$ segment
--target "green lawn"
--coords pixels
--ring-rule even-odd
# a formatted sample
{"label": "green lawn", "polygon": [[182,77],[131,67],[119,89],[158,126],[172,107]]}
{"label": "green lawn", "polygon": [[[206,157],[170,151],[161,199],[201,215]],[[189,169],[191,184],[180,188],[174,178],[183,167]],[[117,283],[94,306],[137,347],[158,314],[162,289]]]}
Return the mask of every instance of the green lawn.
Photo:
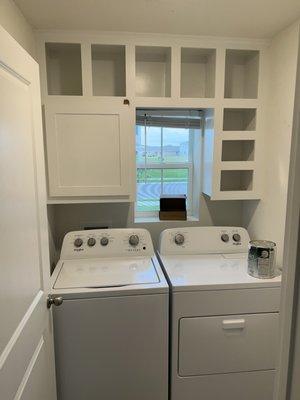
{"label": "green lawn", "polygon": [[[168,182],[166,181],[173,182],[182,182],[188,181],[188,169],[184,168],[186,169],[147,169],[148,170],[142,169],[138,169],[137,172],[137,181],[138,183],[147,182],[151,183],[160,182],[162,177],[164,182]],[[160,175],[163,174],[163,176]]]}

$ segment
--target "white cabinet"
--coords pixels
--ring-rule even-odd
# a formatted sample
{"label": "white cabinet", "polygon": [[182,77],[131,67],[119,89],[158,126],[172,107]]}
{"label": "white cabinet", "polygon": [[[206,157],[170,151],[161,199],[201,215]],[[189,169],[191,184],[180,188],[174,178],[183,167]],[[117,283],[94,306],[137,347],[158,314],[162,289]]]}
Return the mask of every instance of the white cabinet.
{"label": "white cabinet", "polygon": [[129,34],[45,32],[39,34],[39,61],[41,68],[42,101],[45,107],[50,202],[63,197],[87,202],[92,197],[98,201],[117,200],[116,196],[125,196],[122,201],[135,201],[135,143],[134,115],[136,108],[174,108],[204,110],[202,166],[195,167],[203,170],[202,188],[198,189],[213,200],[239,200],[260,199],[263,186],[262,177],[264,149],[264,77],[266,72],[265,51],[268,42],[231,40],[217,38],[185,37]]}
{"label": "white cabinet", "polygon": [[49,102],[45,108],[46,137],[49,183],[49,197],[75,197],[98,196],[102,197],[125,196],[130,196],[129,154],[130,146],[134,145],[130,142],[131,132],[134,128],[132,114],[129,105],[109,106],[95,101],[73,102],[62,102],[58,100],[54,102]]}

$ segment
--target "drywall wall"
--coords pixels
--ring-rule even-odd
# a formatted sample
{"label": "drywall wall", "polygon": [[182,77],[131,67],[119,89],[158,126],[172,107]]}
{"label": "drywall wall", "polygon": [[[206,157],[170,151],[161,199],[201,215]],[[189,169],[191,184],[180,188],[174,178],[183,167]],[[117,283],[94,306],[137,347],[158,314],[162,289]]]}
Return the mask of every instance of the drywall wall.
{"label": "drywall wall", "polygon": [[0,24],[32,57],[35,57],[35,40],[34,33],[32,28],[23,15],[20,10],[16,5],[13,0],[0,0]]}
{"label": "drywall wall", "polygon": [[288,180],[293,119],[299,36],[299,23],[296,23],[274,37],[267,51],[266,82],[264,105],[265,122],[264,131],[264,147],[263,196],[261,202],[245,202],[243,208],[243,225],[248,228],[251,238],[274,240],[277,244],[277,264],[283,267],[283,252],[286,212]]}
{"label": "drywall wall", "polygon": [[130,203],[100,204],[81,204],[49,205],[48,210],[49,218],[52,222],[51,227],[52,238],[55,238],[56,253],[52,246],[52,264],[58,260],[53,257],[58,256],[63,237],[68,231],[84,229],[86,227],[103,227],[107,226],[113,228],[132,227],[147,228],[150,232],[156,249],[158,245],[160,232],[167,228],[183,226],[192,226],[233,225],[240,226],[242,222],[242,203],[239,201],[211,201],[203,195],[200,199],[200,208],[199,221],[164,221],[144,223],[134,223],[134,204]]}

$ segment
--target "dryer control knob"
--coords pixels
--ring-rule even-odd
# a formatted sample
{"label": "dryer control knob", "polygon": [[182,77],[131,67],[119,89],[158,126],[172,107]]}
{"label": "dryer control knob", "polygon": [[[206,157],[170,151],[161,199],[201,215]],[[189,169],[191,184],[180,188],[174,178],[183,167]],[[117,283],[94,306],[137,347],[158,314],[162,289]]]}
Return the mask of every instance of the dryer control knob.
{"label": "dryer control knob", "polygon": [[89,247],[93,247],[96,243],[96,242],[95,238],[89,238],[87,242],[87,243]]}
{"label": "dryer control knob", "polygon": [[227,234],[222,234],[221,236],[221,240],[226,243],[229,242],[229,235]]}
{"label": "dryer control knob", "polygon": [[100,241],[100,244],[103,246],[107,246],[109,242],[109,239],[106,237],[102,237]]}
{"label": "dryer control knob", "polygon": [[134,235],[136,234],[132,235],[129,238],[129,244],[132,246],[137,246],[139,243],[139,239],[138,235]]}
{"label": "dryer control knob", "polygon": [[179,233],[175,235],[174,240],[177,245],[182,245],[184,243],[185,239],[184,235]]}
{"label": "dryer control knob", "polygon": [[240,234],[236,233],[237,234],[233,234],[233,240],[236,242],[240,242],[241,241],[241,237]]}
{"label": "dryer control knob", "polygon": [[74,242],[74,246],[78,248],[82,246],[83,242],[84,241],[80,238],[76,238]]}

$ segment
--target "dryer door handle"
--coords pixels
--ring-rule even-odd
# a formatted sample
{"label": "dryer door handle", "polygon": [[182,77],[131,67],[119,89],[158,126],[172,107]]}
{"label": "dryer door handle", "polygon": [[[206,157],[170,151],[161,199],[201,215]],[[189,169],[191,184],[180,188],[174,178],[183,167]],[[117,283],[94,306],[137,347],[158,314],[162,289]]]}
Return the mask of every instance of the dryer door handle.
{"label": "dryer door handle", "polygon": [[245,327],[245,319],[226,319],[225,321],[224,319],[222,323],[223,329],[227,330],[238,329],[244,329]]}

